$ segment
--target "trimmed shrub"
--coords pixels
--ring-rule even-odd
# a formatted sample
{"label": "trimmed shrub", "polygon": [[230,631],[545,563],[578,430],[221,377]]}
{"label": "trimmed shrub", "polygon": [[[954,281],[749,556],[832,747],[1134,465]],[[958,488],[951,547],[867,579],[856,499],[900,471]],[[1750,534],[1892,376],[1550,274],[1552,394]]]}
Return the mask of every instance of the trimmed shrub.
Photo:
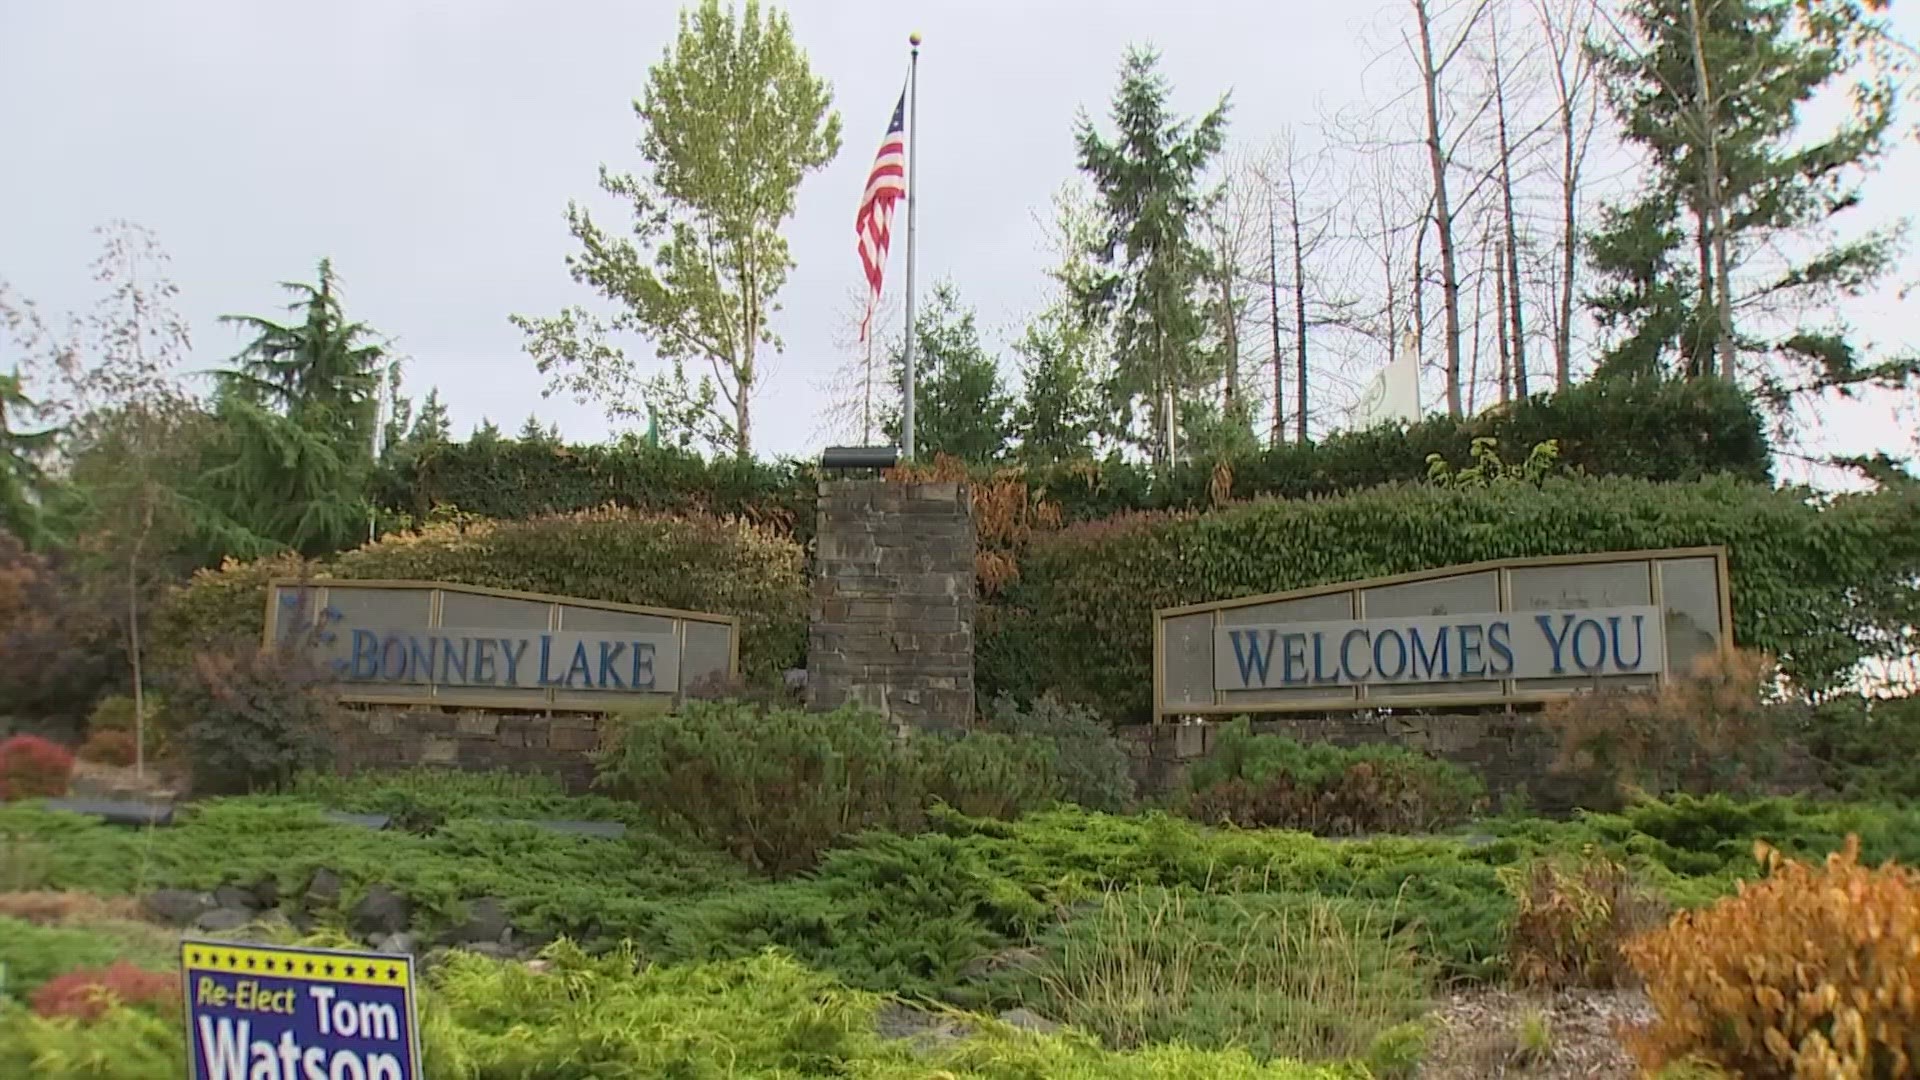
{"label": "trimmed shrub", "polygon": [[28,552],[12,534],[0,529],[0,711],[14,718],[17,729],[79,740],[80,724],[98,696],[117,683],[124,683],[124,650],[116,622],[118,613],[99,600],[95,591],[83,589],[71,565],[60,555]]}
{"label": "trimmed shrub", "polygon": [[339,714],[330,679],[304,654],[288,648],[265,650],[241,644],[225,650],[210,650],[197,655],[189,668],[172,674],[170,692],[174,716],[181,718],[178,741],[189,762],[195,790],[202,793],[243,791],[280,787],[301,771],[324,767],[331,759],[331,744]]}
{"label": "trimmed shrub", "polygon": [[1558,737],[1559,751],[1551,771],[1573,782],[1585,807],[1614,810],[1636,794],[1668,795],[1677,792],[1757,793],[1778,773],[1786,724],[1780,708],[1766,700],[1777,672],[1769,657],[1750,653],[1712,654],[1698,658],[1692,671],[1653,690],[1603,690],[1574,696],[1547,707],[1542,723]]}
{"label": "trimmed shrub", "polygon": [[1119,813],[1133,801],[1137,788],[1130,772],[1130,757],[1109,726],[1088,708],[1063,701],[1050,692],[1024,706],[1005,694],[990,702],[985,714],[988,730],[1037,739],[1054,749],[1053,771],[1059,781],[1061,799],[1094,810]]}
{"label": "trimmed shrub", "polygon": [[1457,766],[1392,746],[1341,747],[1324,743],[1303,745],[1280,735],[1254,734],[1244,717],[1219,732],[1213,756],[1195,764],[1188,774],[1188,790],[1179,805],[1183,815],[1208,823],[1229,823],[1244,828],[1285,828],[1325,835],[1425,832],[1460,822],[1485,802],[1485,786],[1476,776]]}
{"label": "trimmed shrub", "polygon": [[644,713],[626,718],[601,761],[597,783],[704,841],[724,848],[748,865],[779,876],[813,867],[823,851],[850,836],[872,828],[910,834],[921,826],[927,807],[937,799],[971,815],[1011,817],[1059,798],[1050,749],[1034,739],[989,733],[899,737],[884,717],[850,706],[828,713],[723,701],[689,701],[675,714]]}
{"label": "trimmed shrub", "polygon": [[136,740],[131,732],[116,730],[98,730],[90,733],[76,755],[82,760],[123,768],[133,766],[136,761]]}
{"label": "trimmed shrub", "polygon": [[59,797],[67,793],[74,764],[73,754],[55,742],[32,735],[17,735],[0,742],[0,801],[44,797]]}
{"label": "trimmed shrub", "polygon": [[[1739,388],[1711,380],[1592,381],[1461,419],[1436,417],[1408,427],[1338,434],[1317,443],[1287,443],[1241,458],[1184,463],[1169,472],[1122,460],[1065,462],[1023,470],[1025,485],[1073,522],[1145,510],[1190,510],[1259,497],[1312,498],[1384,484],[1421,482],[1428,474],[1428,455],[1464,461],[1475,438],[1492,437],[1503,447],[1528,448],[1553,439],[1566,466],[1592,476],[1629,476],[1655,481],[1692,481],[1723,473],[1758,485],[1771,482],[1771,466],[1763,419]],[[633,443],[563,446],[552,441],[488,438],[442,446],[381,476],[378,502],[421,522],[450,507],[484,518],[517,519],[613,506],[648,512],[717,514],[742,517],[805,542],[813,535],[818,472],[810,463],[743,463],[725,456],[708,461],[687,452]],[[993,471],[972,470],[976,483]]]}
{"label": "trimmed shrub", "polygon": [[30,1005],[36,1014],[46,1018],[69,1017],[94,1022],[115,1006],[170,1012],[178,1009],[181,990],[178,976],[147,971],[124,961],[117,961],[108,967],[76,969],[50,979],[33,992]]}
{"label": "trimmed shrub", "polygon": [[1646,984],[1658,1018],[1628,1041],[1635,1055],[1649,1071],[1693,1059],[1748,1078],[1911,1076],[1920,1055],[1920,874],[1892,863],[1875,869],[1859,864],[1857,840],[1816,867],[1790,860],[1762,843],[1754,848],[1768,875],[1709,907],[1677,915],[1668,926],[1627,945],[1627,955]]}
{"label": "trimmed shrub", "polygon": [[1265,503],[1203,515],[1142,514],[1080,525],[1032,541],[1021,556],[1019,578],[980,613],[978,678],[984,693],[1029,696],[1051,688],[1115,721],[1142,720],[1150,714],[1152,613],[1154,609],[1495,559],[1721,544],[1730,547],[1735,635],[1741,646],[1776,656],[1784,673],[1808,690],[1830,690],[1863,659],[1897,653],[1918,601],[1914,583],[1920,576],[1920,485],[1817,499],[1807,491],[1766,488],[1726,478],[1679,485],[1617,479],[1570,479],[1462,490],[1416,485],[1382,487],[1335,498]]}
{"label": "trimmed shrub", "polygon": [[673,517],[623,510],[595,510],[523,521],[433,525],[415,533],[393,535],[311,567],[283,558],[201,572],[156,613],[156,638],[174,643],[163,658],[177,668],[190,663],[192,650],[262,635],[266,582],[274,576],[438,581],[734,615],[740,618],[742,668],[764,678],[803,663],[808,596],[802,547],[764,527],[704,516]]}
{"label": "trimmed shrub", "polygon": [[819,853],[843,837],[872,827],[902,831],[915,825],[924,788],[921,762],[897,743],[892,727],[880,715],[848,706],[827,714],[794,709],[761,710],[734,701],[689,701],[674,714],[644,713],[626,718],[601,762],[596,783],[706,842],[725,848],[746,864],[779,875],[812,867]]}
{"label": "trimmed shrub", "polygon": [[[113,694],[101,699],[88,719],[87,726],[90,742],[94,735],[105,732],[124,733],[127,738],[127,764],[131,764],[133,740],[136,727],[135,702],[131,695]],[[158,693],[148,689],[144,692],[146,755],[149,762],[167,755],[170,748],[166,740],[167,723],[164,698]]]}
{"label": "trimmed shrub", "polygon": [[1920,802],[1920,770],[1913,766],[1920,758],[1920,696],[1872,700],[1854,696],[1824,702],[1812,710],[1803,736],[1808,749],[1819,764],[1824,785],[1847,800],[1887,801],[1905,804]]}
{"label": "trimmed shrub", "polygon": [[1612,988],[1633,982],[1623,949],[1627,940],[1662,923],[1669,907],[1663,899],[1640,883],[1629,868],[1589,846],[1576,861],[1552,856],[1500,869],[1500,878],[1517,904],[1508,936],[1508,975],[1523,986],[1556,990],[1572,987]]}

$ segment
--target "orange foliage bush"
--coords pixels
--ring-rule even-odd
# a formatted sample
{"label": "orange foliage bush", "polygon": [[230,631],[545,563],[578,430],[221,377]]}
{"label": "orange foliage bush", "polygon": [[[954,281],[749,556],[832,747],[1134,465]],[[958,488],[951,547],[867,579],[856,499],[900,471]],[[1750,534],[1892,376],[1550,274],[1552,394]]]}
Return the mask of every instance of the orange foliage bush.
{"label": "orange foliage bush", "polygon": [[1706,909],[1680,913],[1668,926],[1629,943],[1626,954],[1646,984],[1658,1016],[1648,1027],[1629,1033],[1629,1047],[1648,1070],[1695,1060],[1750,1079],[1826,1080],[1913,1077],[1920,1068],[1920,874],[1897,865],[1868,868],[1858,862],[1858,837],[1818,867],[1788,860],[1762,842],[1755,848],[1769,875]]}
{"label": "orange foliage bush", "polygon": [[1777,671],[1772,658],[1761,653],[1711,652],[1697,659],[1689,676],[1674,679],[1656,690],[1609,690],[1575,695],[1549,707],[1543,717],[1559,740],[1559,750],[1552,772],[1582,782],[1581,800],[1592,809],[1613,806],[1627,793],[1640,788],[1656,795],[1680,791],[1750,791],[1760,786],[1778,766],[1777,713],[1766,697]]}
{"label": "orange foliage bush", "polygon": [[121,767],[134,765],[136,744],[132,732],[116,730],[96,730],[84,741],[77,755],[83,760]]}
{"label": "orange foliage bush", "polygon": [[103,969],[78,969],[56,977],[41,985],[32,995],[31,1005],[34,1012],[43,1017],[70,1017],[86,1021],[95,1020],[116,1004],[136,1008],[149,1007],[176,1008],[181,994],[177,977],[144,970],[122,960]]}
{"label": "orange foliage bush", "polygon": [[1516,901],[1516,911],[1509,929],[1507,952],[1509,973],[1522,986],[1552,989],[1575,987],[1614,988],[1634,981],[1622,947],[1633,937],[1659,925],[1669,909],[1664,899],[1639,883],[1630,869],[1589,846],[1575,863],[1545,857],[1524,866],[1502,868],[1498,875]]}

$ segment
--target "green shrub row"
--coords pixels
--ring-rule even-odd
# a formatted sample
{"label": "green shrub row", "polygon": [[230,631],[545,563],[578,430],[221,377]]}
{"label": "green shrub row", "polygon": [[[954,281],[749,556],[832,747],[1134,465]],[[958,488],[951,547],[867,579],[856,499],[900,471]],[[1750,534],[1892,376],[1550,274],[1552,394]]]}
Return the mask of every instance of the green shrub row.
{"label": "green shrub row", "polygon": [[1143,718],[1151,711],[1151,630],[1153,609],[1501,558],[1724,544],[1730,549],[1735,637],[1742,647],[1775,654],[1787,674],[1813,690],[1831,689],[1862,659],[1896,654],[1920,612],[1920,484],[1820,499],[1803,490],[1766,488],[1724,477],[1682,485],[1616,478],[1455,489],[1418,485],[1380,487],[1337,498],[1264,502],[1204,515],[1145,514],[1082,525],[1033,541],[1021,557],[1019,579],[981,610],[978,678],[985,692],[1030,695],[1049,689],[1093,707],[1108,719]]}
{"label": "green shrub row", "polygon": [[435,524],[413,533],[395,534],[311,566],[291,558],[269,559],[200,572],[156,612],[154,634],[158,657],[179,667],[196,650],[261,638],[267,581],[309,573],[316,577],[437,581],[733,615],[741,620],[741,664],[748,677],[764,677],[804,663],[808,595],[803,548],[771,529],[699,514],[676,516],[604,508],[522,521]]}
{"label": "green shrub row", "polygon": [[[1772,472],[1762,418],[1739,390],[1713,380],[1659,382],[1591,382],[1463,419],[1435,417],[1407,428],[1340,434],[1310,445],[1289,443],[1231,462],[1233,498],[1305,498],[1426,477],[1429,453],[1462,464],[1475,437],[1493,437],[1509,453],[1555,439],[1564,465],[1594,476],[1630,476],[1659,481],[1688,481],[1719,474],[1765,484]],[[686,452],[637,443],[567,446],[551,441],[489,438],[437,447],[383,475],[379,497],[385,507],[423,521],[445,507],[488,518],[518,519],[615,505],[644,511],[735,515],[807,538],[813,534],[817,468],[801,462],[743,463],[728,457],[709,462]],[[1139,510],[1203,508],[1213,504],[1214,461],[1196,462],[1165,473],[1135,463],[1078,461],[1028,469],[1029,486],[1060,506],[1068,521],[1091,520]]]}

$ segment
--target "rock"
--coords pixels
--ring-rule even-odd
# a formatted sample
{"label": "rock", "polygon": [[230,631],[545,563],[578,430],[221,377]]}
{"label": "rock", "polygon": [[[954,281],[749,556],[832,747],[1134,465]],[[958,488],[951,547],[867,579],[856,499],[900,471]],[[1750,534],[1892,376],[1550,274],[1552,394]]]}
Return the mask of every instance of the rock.
{"label": "rock", "polygon": [[511,951],[506,947],[496,942],[487,942],[483,941],[461,946],[465,951],[495,959],[510,959]]}
{"label": "rock", "polygon": [[1017,1008],[1000,1013],[997,1018],[1002,1022],[1021,1030],[1043,1035],[1055,1033],[1061,1029],[1061,1025],[1051,1021],[1025,1008]]}
{"label": "rock", "polygon": [[375,943],[375,951],[386,954],[397,955],[410,955],[415,953],[417,948],[417,939],[415,935],[403,932],[386,935]]}
{"label": "rock", "polygon": [[498,898],[484,897],[469,903],[467,919],[440,937],[441,944],[455,945],[485,942],[507,943],[511,928],[505,905]]}
{"label": "rock", "polygon": [[1039,949],[1022,947],[1009,949],[977,958],[965,965],[960,973],[962,979],[968,981],[982,979],[1002,970],[1025,970],[1038,965],[1045,958]]}
{"label": "rock", "polygon": [[374,884],[353,908],[349,916],[349,926],[354,932],[367,937],[379,934],[394,934],[406,930],[411,916],[411,905],[407,898],[383,884]]}
{"label": "rock", "polygon": [[252,889],[258,910],[269,910],[277,907],[280,902],[280,890],[278,881],[270,877],[257,883]]}
{"label": "rock", "polygon": [[337,873],[325,868],[321,868],[314,871],[306,890],[304,901],[304,905],[308,911],[335,907],[340,902],[343,884],[341,877]]}
{"label": "rock", "polygon": [[874,1016],[875,1033],[882,1039],[914,1042],[917,1049],[926,1049],[951,1043],[965,1038],[970,1032],[965,1024],[949,1017],[925,1012],[901,1004],[889,1004],[881,1008]]}
{"label": "rock", "polygon": [[223,932],[236,930],[247,925],[253,921],[255,913],[245,908],[221,907],[203,914],[195,921],[195,926],[200,930],[212,932]]}
{"label": "rock", "polygon": [[311,932],[317,924],[317,920],[309,913],[304,911],[295,911],[288,918],[288,923],[294,930],[303,935]]}
{"label": "rock", "polygon": [[193,924],[196,920],[216,907],[213,898],[206,894],[188,890],[172,889],[161,889],[145,897],[142,902],[143,909],[151,919],[175,926],[185,926]]}
{"label": "rock", "polygon": [[255,910],[258,904],[258,897],[254,891],[232,885],[222,885],[213,892],[213,900],[220,908],[239,910]]}

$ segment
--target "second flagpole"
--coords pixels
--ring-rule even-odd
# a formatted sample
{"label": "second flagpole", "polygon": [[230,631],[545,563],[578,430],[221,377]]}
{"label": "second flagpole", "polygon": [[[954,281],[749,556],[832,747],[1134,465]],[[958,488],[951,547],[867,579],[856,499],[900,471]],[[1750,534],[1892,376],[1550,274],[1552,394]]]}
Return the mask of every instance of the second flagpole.
{"label": "second flagpole", "polygon": [[914,317],[915,305],[914,273],[915,233],[918,199],[917,180],[917,66],[921,34],[915,32],[910,35],[911,55],[909,85],[907,207],[907,232],[905,286],[905,310],[906,328],[904,352],[902,443],[903,457],[910,461],[915,455],[915,402],[916,378]]}

